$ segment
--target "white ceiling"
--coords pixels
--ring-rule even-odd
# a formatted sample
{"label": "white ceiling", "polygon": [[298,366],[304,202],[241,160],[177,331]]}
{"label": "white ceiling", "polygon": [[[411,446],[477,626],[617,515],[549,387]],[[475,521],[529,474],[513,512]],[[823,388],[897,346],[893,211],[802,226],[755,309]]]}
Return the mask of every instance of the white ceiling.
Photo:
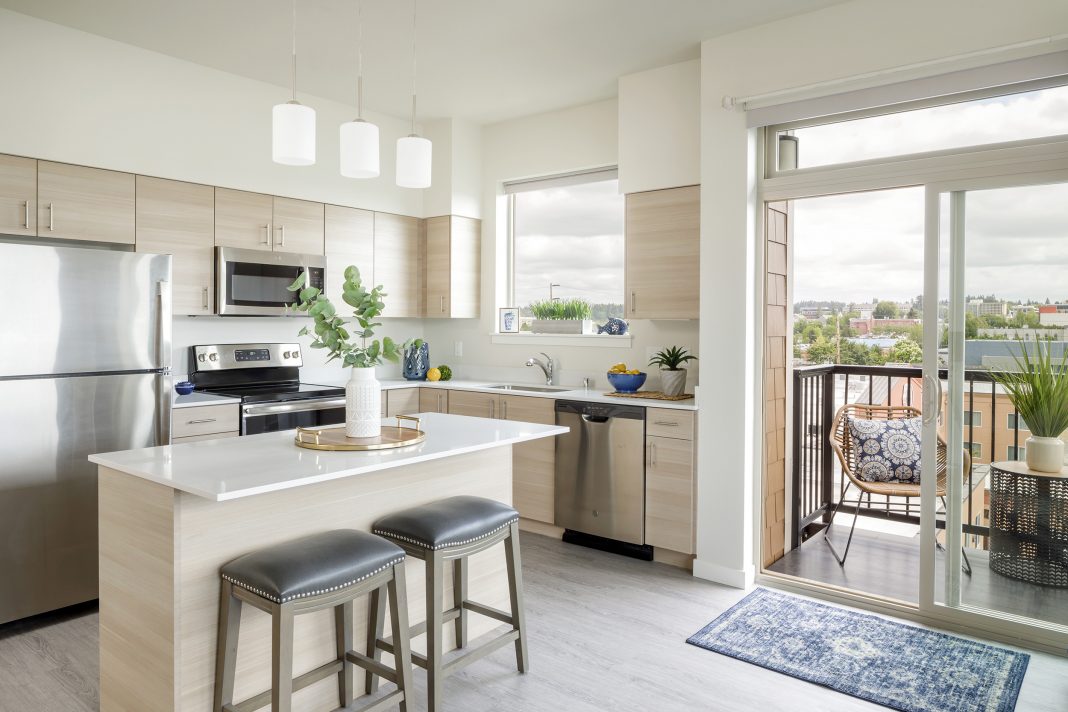
{"label": "white ceiling", "polygon": [[[487,123],[612,97],[620,75],[698,57],[700,40],[833,4],[841,0],[508,0],[421,0],[419,7],[419,65],[417,89],[421,116],[464,118]],[[235,74],[280,85],[289,85],[291,3],[287,0],[0,0],[1,7]],[[356,0],[298,0],[298,98],[313,95],[354,104]],[[411,0],[363,0],[364,27],[365,107],[403,117],[409,112],[411,71]]]}

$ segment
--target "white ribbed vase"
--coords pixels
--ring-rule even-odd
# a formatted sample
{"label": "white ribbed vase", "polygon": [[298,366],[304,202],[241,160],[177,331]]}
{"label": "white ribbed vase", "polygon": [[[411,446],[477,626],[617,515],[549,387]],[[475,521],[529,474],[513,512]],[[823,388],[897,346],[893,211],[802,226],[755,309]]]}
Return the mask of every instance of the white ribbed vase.
{"label": "white ribbed vase", "polygon": [[346,388],[346,436],[356,438],[369,438],[379,436],[381,431],[381,385],[375,377],[375,367],[363,368],[353,367]]}

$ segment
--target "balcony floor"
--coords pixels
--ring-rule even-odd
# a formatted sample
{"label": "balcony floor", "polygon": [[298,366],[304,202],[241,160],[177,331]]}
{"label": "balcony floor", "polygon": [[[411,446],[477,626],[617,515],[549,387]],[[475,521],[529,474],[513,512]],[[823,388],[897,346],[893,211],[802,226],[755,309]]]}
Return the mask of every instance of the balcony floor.
{"label": "balcony floor", "polygon": [[[862,530],[857,528],[845,566],[840,566],[834,558],[821,532],[768,567],[768,571],[894,599],[914,605],[918,603],[920,559],[920,544],[918,538]],[[1049,588],[1010,579],[989,570],[985,551],[966,549],[973,571],[972,576],[962,575],[962,602],[970,605],[1061,624],[1068,623],[1068,588]],[[842,552],[848,533],[848,526],[835,525],[830,536],[838,550]],[[943,575],[946,553],[940,550],[936,555],[938,581]]]}

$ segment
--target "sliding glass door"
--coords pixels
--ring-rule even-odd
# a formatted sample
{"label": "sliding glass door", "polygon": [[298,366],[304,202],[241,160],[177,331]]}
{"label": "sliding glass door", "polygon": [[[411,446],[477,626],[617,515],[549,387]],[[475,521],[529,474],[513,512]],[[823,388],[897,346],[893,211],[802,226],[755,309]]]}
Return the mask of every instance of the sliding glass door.
{"label": "sliding glass door", "polygon": [[[1068,471],[1040,473],[1027,467],[1027,451],[1031,425],[1021,416],[1008,392],[996,382],[998,372],[1020,371],[1020,362],[1048,352],[1055,366],[1068,355],[1068,171],[1050,171],[1021,175],[984,177],[927,186],[925,236],[924,345],[920,609],[938,618],[1065,649],[1068,637]],[[928,477],[929,463],[936,463],[937,477]]]}

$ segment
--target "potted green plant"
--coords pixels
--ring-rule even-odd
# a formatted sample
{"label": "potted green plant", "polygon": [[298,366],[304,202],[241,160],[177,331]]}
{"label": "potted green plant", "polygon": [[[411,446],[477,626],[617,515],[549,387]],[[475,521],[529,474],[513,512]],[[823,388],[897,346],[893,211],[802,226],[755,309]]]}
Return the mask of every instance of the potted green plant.
{"label": "potted green plant", "polygon": [[678,346],[673,346],[656,352],[649,362],[650,366],[660,366],[661,384],[661,391],[668,396],[677,396],[682,394],[685,390],[687,375],[686,369],[681,366],[688,361],[697,360],[696,356],[688,354],[686,350]]}
{"label": "potted green plant", "polygon": [[591,308],[587,301],[577,298],[571,299],[558,299],[537,301],[530,304],[530,308],[534,318],[531,330],[536,333],[563,334],[580,334],[592,331]]}
{"label": "potted green plant", "polygon": [[384,308],[383,298],[387,296],[380,285],[368,290],[363,285],[358,268],[351,265],[345,269],[342,300],[352,308],[356,329],[337,314],[335,306],[317,287],[305,286],[305,273],[301,274],[287,289],[298,293],[299,301],[291,309],[307,313],[314,321],[311,331],[307,325],[298,332],[299,336],[312,336],[311,348],[328,350],[328,361],[340,360],[343,366],[350,368],[350,378],[346,386],[346,436],[357,438],[377,437],[381,431],[381,386],[375,377],[375,367],[384,361],[398,362],[404,349],[411,345],[421,346],[422,339],[411,340],[400,346],[387,336],[381,340],[373,339],[374,329],[382,324],[374,321]]}
{"label": "potted green plant", "polygon": [[1031,435],[1025,442],[1027,466],[1033,470],[1044,472],[1060,472],[1064,466],[1064,443],[1060,437],[1068,428],[1068,360],[1062,358],[1059,364],[1054,362],[1051,343],[1047,340],[1044,344],[1036,334],[1034,354],[1030,353],[1025,340],[1020,340],[1020,354],[1012,354],[1017,370],[992,372],[991,377],[1006,391],[1018,414],[1026,423]]}

